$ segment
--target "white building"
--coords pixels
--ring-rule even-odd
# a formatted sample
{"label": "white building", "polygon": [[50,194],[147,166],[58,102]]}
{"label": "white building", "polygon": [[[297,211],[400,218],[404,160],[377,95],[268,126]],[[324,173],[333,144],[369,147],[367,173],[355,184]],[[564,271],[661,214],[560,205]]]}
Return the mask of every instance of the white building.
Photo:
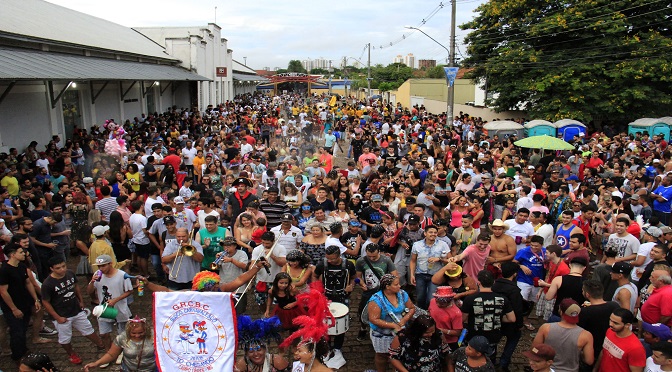
{"label": "white building", "polygon": [[405,63],[404,60],[403,56],[401,55],[397,55],[397,56],[393,58],[393,63]]}
{"label": "white building", "polygon": [[[211,80],[198,82],[198,106],[202,108],[224,102],[233,98],[234,94],[233,83],[233,66],[232,51],[227,48],[227,40],[221,37],[221,28],[212,22],[204,27],[137,27],[136,30],[165,48],[167,53],[180,60],[182,66]],[[223,71],[226,76],[221,76]],[[216,73],[220,68],[220,74]]]}
{"label": "white building", "polygon": [[258,84],[267,82],[270,80],[259,75],[258,75],[256,71],[233,59],[232,78],[233,76],[233,92],[234,96],[247,93],[254,93]]}
{"label": "white building", "polygon": [[[16,147],[22,150],[32,140],[38,141],[41,150],[54,134],[71,139],[75,127],[87,128],[111,118],[119,122],[147,113],[162,112],[174,106],[188,108],[205,101],[200,92],[209,92],[210,79],[201,75],[220,66],[201,66],[200,62],[191,64],[207,49],[201,47],[188,49],[197,56],[187,58],[181,50],[177,57],[167,52],[166,48],[132,29],[98,18],[40,0],[3,0],[0,17],[0,151],[7,151],[8,147]],[[215,34],[221,52],[222,44],[213,24],[212,35],[205,40],[190,39],[190,42],[215,42]],[[180,57],[187,63],[186,69],[181,66]],[[228,95],[233,91],[228,82]],[[224,53],[229,55],[224,43]],[[199,75],[193,71],[199,67]]]}
{"label": "white building", "polygon": [[404,57],[404,62],[402,62],[408,66],[408,67],[415,68],[415,58],[413,54],[411,52]]}

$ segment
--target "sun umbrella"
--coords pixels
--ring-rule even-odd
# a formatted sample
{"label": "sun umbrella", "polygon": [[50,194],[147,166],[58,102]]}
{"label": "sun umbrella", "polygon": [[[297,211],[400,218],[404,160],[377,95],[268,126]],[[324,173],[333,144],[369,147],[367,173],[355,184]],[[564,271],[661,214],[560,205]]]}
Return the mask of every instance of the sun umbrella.
{"label": "sun umbrella", "polygon": [[529,148],[551,150],[571,150],[576,149],[572,145],[561,139],[554,137],[546,135],[542,135],[540,136],[536,136],[528,137],[524,139],[514,142],[515,145],[520,147]]}

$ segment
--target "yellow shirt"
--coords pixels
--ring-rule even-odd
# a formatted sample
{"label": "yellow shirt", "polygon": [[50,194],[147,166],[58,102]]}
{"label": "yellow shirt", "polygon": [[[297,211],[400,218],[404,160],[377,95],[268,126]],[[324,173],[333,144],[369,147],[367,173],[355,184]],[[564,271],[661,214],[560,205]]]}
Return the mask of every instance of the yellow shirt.
{"label": "yellow shirt", "polygon": [[131,174],[129,171],[125,176],[127,180],[129,180],[133,191],[138,192],[140,189],[140,173]]}
{"label": "yellow shirt", "polygon": [[112,266],[118,269],[124,266],[124,262],[117,262],[116,257],[112,248],[104,239],[97,239],[90,245],[89,252],[88,261],[91,266],[94,270],[97,270],[96,259],[99,255],[109,255],[112,260]]}
{"label": "yellow shirt", "polygon": [[17,197],[19,194],[20,189],[18,181],[16,177],[11,176],[6,176],[0,181],[0,185],[5,188],[6,188],[10,195],[10,196]]}

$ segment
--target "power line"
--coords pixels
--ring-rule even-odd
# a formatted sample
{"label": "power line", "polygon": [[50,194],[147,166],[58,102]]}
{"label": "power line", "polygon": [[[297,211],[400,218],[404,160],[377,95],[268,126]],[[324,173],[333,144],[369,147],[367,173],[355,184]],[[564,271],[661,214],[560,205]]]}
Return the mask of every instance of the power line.
{"label": "power line", "polygon": [[[589,28],[594,27],[594,25],[580,27],[566,30],[552,31],[536,35],[531,35],[527,36],[530,31],[511,34],[502,36],[485,37],[477,39],[480,42],[492,41],[495,42],[507,42],[526,41],[551,36],[555,36],[566,33],[583,30]],[[567,23],[567,26],[574,24],[608,16],[612,16],[616,14],[622,14],[623,11],[630,10],[668,0],[654,0],[654,1],[624,9],[588,18]],[[627,18],[629,20],[634,18],[670,10],[667,6],[663,7],[663,8],[644,13],[631,16]],[[611,19],[599,24],[599,26],[602,26],[625,20],[620,18],[618,19]],[[526,35],[526,37],[517,39],[510,39],[510,38],[518,35]],[[550,17],[558,14],[546,16]]]}
{"label": "power line", "polygon": [[[372,50],[381,49],[385,49],[393,46],[403,41],[408,37],[415,33],[415,29],[408,32],[401,35],[403,36],[388,43],[384,44],[380,44],[380,46],[371,46]],[[441,1],[437,7],[432,10],[427,16],[420,21],[417,27],[422,27],[442,9],[444,8],[444,5]]]}

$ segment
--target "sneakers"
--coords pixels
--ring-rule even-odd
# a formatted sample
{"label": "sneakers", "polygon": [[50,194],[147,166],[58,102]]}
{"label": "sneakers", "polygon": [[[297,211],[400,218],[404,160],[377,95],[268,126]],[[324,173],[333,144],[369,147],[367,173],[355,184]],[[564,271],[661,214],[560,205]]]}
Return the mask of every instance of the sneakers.
{"label": "sneakers", "polygon": [[346,361],[343,356],[341,350],[337,349],[334,349],[331,353],[329,359],[324,361],[325,365],[330,368],[335,369],[339,369],[345,365]]}
{"label": "sneakers", "polygon": [[369,334],[368,330],[364,329],[360,329],[357,336],[357,340],[363,342],[369,340]]}
{"label": "sneakers", "polygon": [[[55,330],[45,325],[39,332],[39,335],[44,336],[49,336],[56,335],[58,332]],[[81,361],[80,362],[81,364]]]}
{"label": "sneakers", "polygon": [[69,356],[69,361],[73,364],[78,365],[82,363],[82,359],[76,354],[74,353]]}

